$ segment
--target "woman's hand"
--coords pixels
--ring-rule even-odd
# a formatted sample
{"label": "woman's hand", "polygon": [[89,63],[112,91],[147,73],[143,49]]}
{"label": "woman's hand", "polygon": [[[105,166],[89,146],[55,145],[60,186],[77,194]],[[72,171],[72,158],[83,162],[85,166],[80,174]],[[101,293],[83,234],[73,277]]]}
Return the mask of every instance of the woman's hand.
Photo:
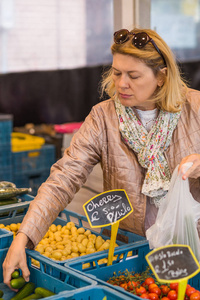
{"label": "woman's hand", "polygon": [[188,162],[192,162],[193,164],[184,174],[183,172],[182,179],[185,180],[190,177],[191,178],[196,178],[200,177],[200,154],[192,154],[183,158],[179,166],[178,171],[179,172],[180,172],[183,165],[184,164]]}
{"label": "woman's hand", "polygon": [[11,275],[15,269],[21,269],[23,278],[27,281],[29,281],[30,272],[27,266],[25,248],[28,241],[28,237],[24,234],[23,233],[19,233],[15,238],[10,247],[3,263],[3,271],[4,283],[6,284],[13,290],[10,285]]}

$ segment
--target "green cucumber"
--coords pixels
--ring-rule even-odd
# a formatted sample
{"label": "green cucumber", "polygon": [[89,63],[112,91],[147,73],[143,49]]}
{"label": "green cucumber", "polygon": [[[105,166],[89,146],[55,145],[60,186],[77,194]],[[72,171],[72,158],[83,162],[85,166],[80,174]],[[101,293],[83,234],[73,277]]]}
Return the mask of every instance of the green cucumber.
{"label": "green cucumber", "polygon": [[19,290],[15,296],[10,299],[13,300],[21,300],[28,296],[29,296],[34,292],[35,288],[35,284],[31,282],[26,283],[20,290]]}
{"label": "green cucumber", "polygon": [[37,294],[32,294],[28,296],[22,299],[24,300],[28,300],[37,299],[41,299],[42,298],[41,295]]}
{"label": "green cucumber", "polygon": [[11,275],[11,278],[14,279],[19,278],[20,277],[20,273],[19,270],[16,269]]}
{"label": "green cucumber", "polygon": [[40,295],[40,296],[44,298],[47,297],[55,295],[56,294],[51,291],[47,289],[41,287],[37,287],[35,290],[35,293]]}
{"label": "green cucumber", "polygon": [[2,298],[4,294],[4,293],[1,289],[0,291],[0,298]]}
{"label": "green cucumber", "polygon": [[14,289],[20,289],[24,286],[26,282],[24,278],[21,276],[20,277],[12,279],[10,282],[11,287]]}

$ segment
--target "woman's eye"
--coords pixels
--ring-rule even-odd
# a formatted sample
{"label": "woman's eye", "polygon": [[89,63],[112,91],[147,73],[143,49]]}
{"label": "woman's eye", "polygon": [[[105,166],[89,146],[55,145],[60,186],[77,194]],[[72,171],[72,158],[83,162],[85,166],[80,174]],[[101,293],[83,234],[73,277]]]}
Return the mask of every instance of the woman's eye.
{"label": "woman's eye", "polygon": [[138,79],[140,77],[138,76],[130,76],[131,79]]}
{"label": "woman's eye", "polygon": [[122,75],[120,74],[122,73],[113,73],[113,75],[118,76]]}

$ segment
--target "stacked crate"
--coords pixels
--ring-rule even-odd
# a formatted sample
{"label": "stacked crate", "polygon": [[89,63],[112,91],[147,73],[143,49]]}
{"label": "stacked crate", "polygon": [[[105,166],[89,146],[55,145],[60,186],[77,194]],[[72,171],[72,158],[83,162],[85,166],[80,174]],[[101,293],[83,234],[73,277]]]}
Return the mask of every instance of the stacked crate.
{"label": "stacked crate", "polygon": [[11,134],[13,127],[13,119],[12,115],[0,114],[0,181],[12,181],[12,162],[11,143]]}
{"label": "stacked crate", "polygon": [[13,180],[17,187],[30,187],[33,191],[29,194],[36,195],[37,191],[41,184],[48,178],[52,164],[55,163],[56,159],[55,146],[53,145],[45,145],[38,149],[26,151],[13,152],[12,155]]}

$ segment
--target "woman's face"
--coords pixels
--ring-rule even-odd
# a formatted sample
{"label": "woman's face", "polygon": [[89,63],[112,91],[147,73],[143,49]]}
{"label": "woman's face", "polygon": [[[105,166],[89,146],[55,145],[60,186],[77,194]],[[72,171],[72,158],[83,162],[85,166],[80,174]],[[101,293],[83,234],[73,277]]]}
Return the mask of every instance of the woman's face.
{"label": "woman's face", "polygon": [[152,97],[157,87],[162,84],[161,83],[154,74],[152,70],[143,62],[138,59],[128,55],[118,54],[113,54],[113,62],[112,66],[113,70],[113,75],[112,75],[116,89],[118,97],[122,105],[130,107],[135,107],[142,110],[150,110],[155,108],[155,103],[151,101],[147,101]]}

